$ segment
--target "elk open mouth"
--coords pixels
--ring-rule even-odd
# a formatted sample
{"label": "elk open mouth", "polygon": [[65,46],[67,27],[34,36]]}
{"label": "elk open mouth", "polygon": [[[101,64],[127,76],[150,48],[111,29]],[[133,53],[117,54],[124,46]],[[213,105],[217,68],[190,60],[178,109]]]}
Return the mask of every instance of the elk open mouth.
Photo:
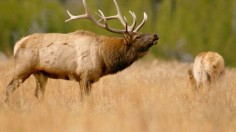
{"label": "elk open mouth", "polygon": [[150,45],[154,45],[157,44],[158,40],[158,38],[154,38],[153,40],[149,42]]}
{"label": "elk open mouth", "polygon": [[153,44],[157,44],[158,40],[159,39],[154,39],[153,42]]}

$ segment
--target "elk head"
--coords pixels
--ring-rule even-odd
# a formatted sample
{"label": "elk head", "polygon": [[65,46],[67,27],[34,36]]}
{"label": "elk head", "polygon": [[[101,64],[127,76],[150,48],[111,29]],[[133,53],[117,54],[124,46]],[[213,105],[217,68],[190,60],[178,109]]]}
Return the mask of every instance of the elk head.
{"label": "elk head", "polygon": [[157,43],[158,39],[159,39],[158,35],[154,34],[149,34],[133,33],[126,33],[125,35],[124,33],[124,37],[126,41],[126,42],[128,45],[131,44],[136,47],[138,53],[139,52],[145,52],[152,46]]}

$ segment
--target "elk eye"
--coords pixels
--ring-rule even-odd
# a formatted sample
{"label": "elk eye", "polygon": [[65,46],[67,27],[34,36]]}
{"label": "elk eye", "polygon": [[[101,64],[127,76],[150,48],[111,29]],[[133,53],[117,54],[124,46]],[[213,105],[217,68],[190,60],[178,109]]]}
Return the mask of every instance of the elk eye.
{"label": "elk eye", "polygon": [[140,36],[136,36],[135,39],[140,39],[142,37]]}

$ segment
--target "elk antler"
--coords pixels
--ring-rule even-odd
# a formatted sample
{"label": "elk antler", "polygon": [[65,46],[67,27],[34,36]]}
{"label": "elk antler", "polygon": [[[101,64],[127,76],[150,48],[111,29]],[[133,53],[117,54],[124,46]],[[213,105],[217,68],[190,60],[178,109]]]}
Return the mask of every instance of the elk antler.
{"label": "elk antler", "polygon": [[145,23],[147,19],[147,15],[144,11],[144,18],[140,25],[134,30],[134,32],[138,32],[140,29]]}
{"label": "elk antler", "polygon": [[[101,14],[98,14],[98,15],[101,19],[97,21],[91,14],[87,6],[86,0],[82,0],[85,11],[85,14],[76,16],[72,15],[67,9],[67,12],[70,17],[69,19],[64,22],[67,22],[76,19],[88,19],[90,20],[100,27],[101,27],[109,31],[116,33],[122,34],[128,32],[138,32],[139,29],[143,26],[147,19],[147,16],[145,12],[144,13],[144,18],[140,25],[135,29],[134,29],[136,25],[136,17],[135,13],[134,13],[130,11],[128,12],[131,14],[133,21],[132,25],[130,26],[128,26],[126,18],[122,16],[120,9],[116,1],[117,0],[113,0],[115,4],[117,12],[117,15],[110,16],[106,17],[102,11],[100,10],[97,11]],[[117,29],[110,28],[107,23],[107,20],[111,20],[112,19],[118,19],[125,28],[125,30]],[[104,23],[105,24],[100,23],[102,20]]]}

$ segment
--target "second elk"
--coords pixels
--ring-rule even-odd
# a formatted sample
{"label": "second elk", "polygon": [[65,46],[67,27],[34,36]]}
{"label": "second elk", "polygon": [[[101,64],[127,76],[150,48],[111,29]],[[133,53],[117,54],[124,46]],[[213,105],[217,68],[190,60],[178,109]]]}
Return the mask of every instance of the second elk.
{"label": "second elk", "polygon": [[203,52],[198,54],[196,57],[192,68],[188,70],[189,78],[192,85],[195,89],[198,89],[205,86],[209,86],[212,83],[218,80],[224,73],[224,60],[222,56],[215,52],[209,51],[207,52]]}

